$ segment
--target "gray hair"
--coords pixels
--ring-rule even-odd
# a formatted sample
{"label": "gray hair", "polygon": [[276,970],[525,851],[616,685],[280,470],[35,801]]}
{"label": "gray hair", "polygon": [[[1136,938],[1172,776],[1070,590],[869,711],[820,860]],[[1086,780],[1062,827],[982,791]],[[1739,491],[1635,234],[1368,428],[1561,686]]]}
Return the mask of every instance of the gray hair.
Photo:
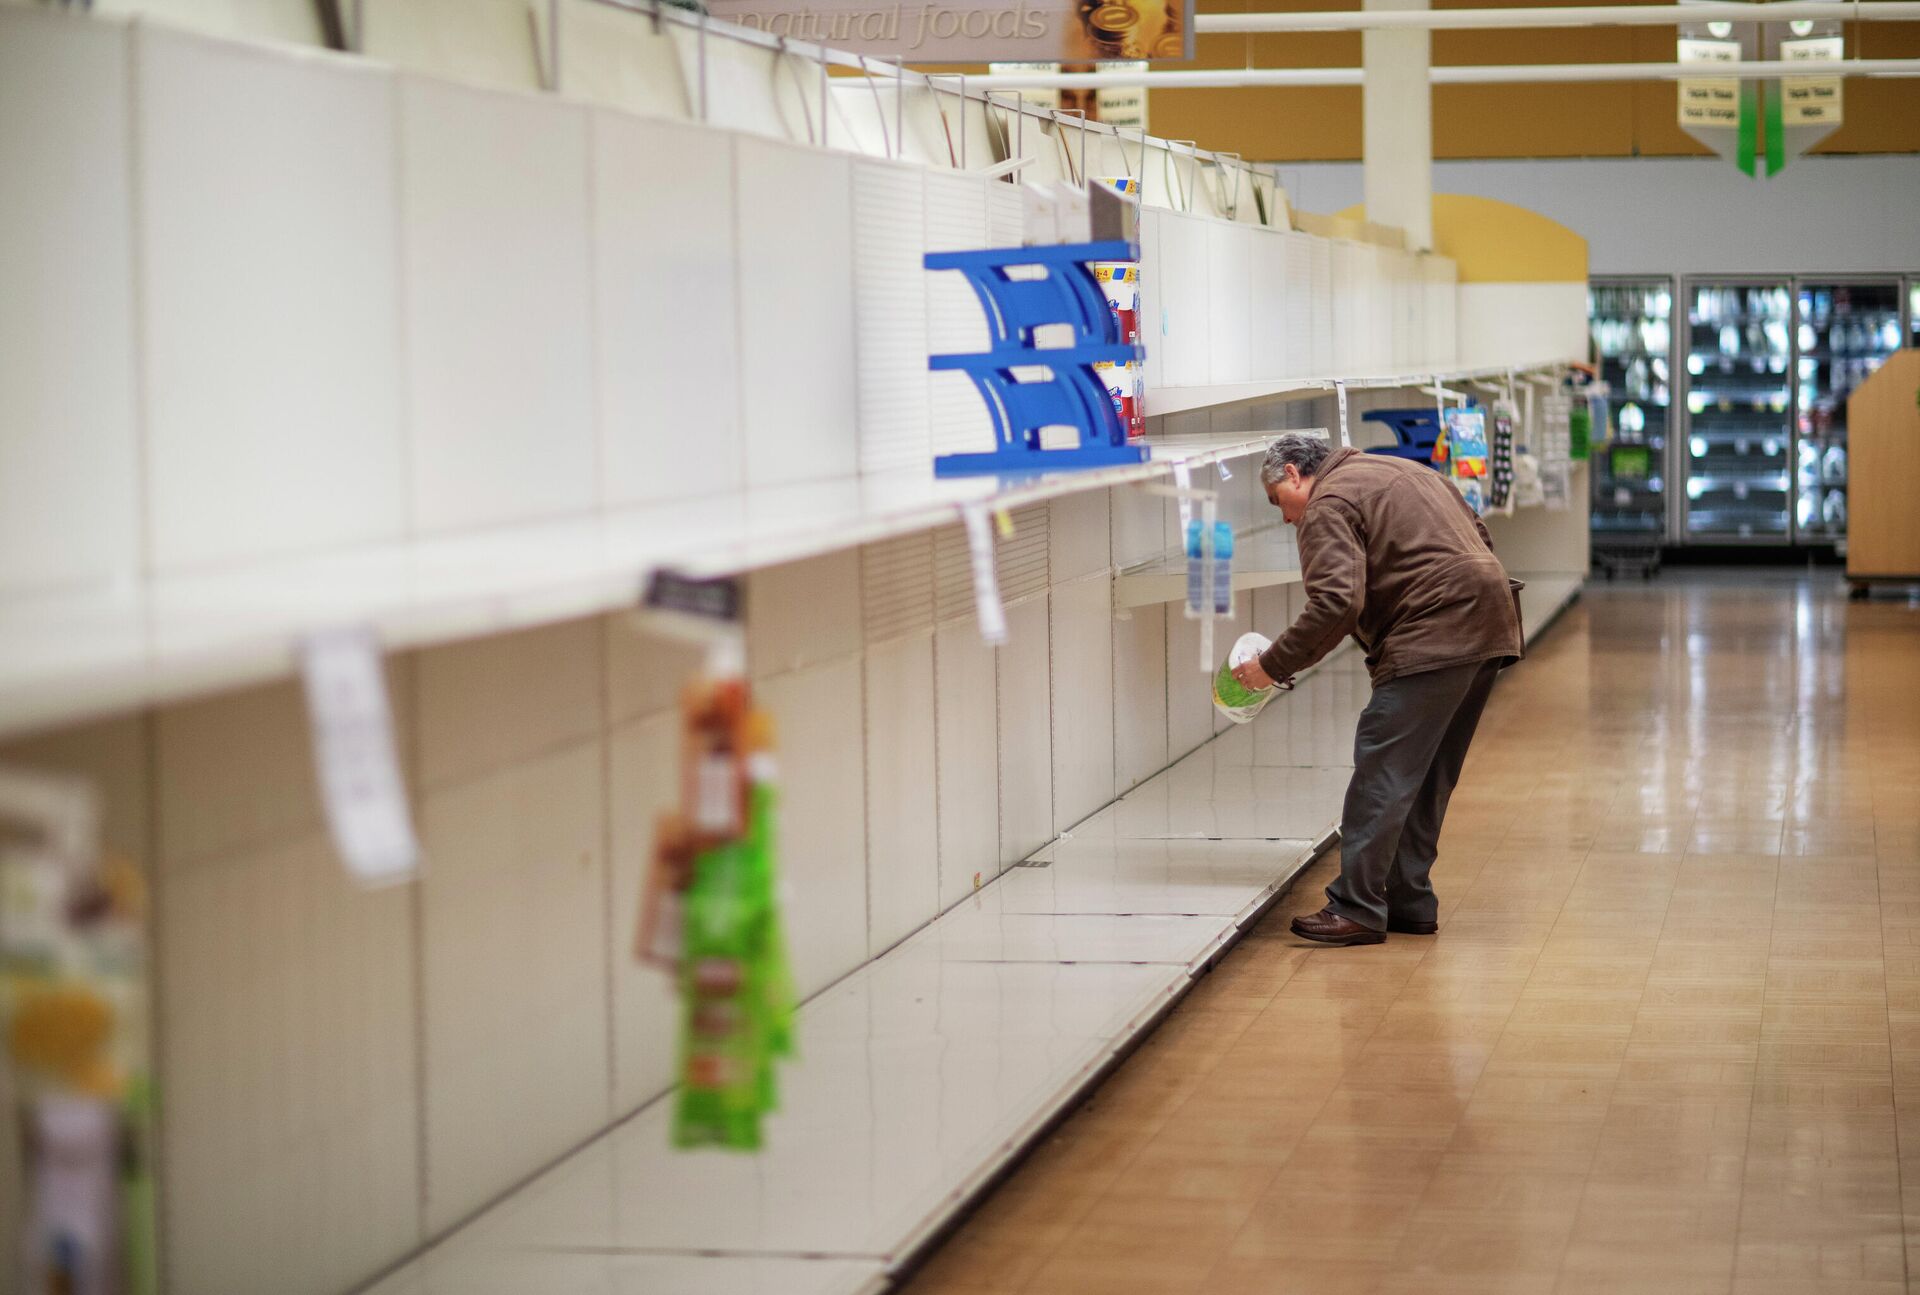
{"label": "gray hair", "polygon": [[1332,451],[1329,443],[1324,439],[1299,433],[1287,433],[1276,439],[1269,448],[1261,469],[1262,484],[1269,486],[1284,479],[1284,468],[1291,463],[1303,478],[1316,474]]}

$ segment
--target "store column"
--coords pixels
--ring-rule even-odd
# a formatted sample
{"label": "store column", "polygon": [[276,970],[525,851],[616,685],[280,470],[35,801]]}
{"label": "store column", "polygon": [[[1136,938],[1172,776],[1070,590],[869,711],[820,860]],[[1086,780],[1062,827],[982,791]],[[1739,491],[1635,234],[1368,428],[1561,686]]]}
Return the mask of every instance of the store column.
{"label": "store column", "polygon": [[[1431,34],[1426,29],[1370,30],[1363,32],[1363,118],[1364,200],[1368,220],[1405,229],[1412,250],[1432,248],[1432,130],[1429,74]],[[1365,10],[1425,10],[1428,0],[1365,0]]]}

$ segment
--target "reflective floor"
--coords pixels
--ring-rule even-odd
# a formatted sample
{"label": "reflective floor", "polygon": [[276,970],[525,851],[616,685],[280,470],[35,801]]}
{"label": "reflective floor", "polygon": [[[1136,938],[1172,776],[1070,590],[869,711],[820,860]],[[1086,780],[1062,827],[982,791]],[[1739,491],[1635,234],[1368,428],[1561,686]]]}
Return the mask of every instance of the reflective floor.
{"label": "reflective floor", "polygon": [[990,1292],[1501,1292],[1818,1293],[1920,1292],[1920,1135],[1920,609],[1845,602],[1836,578],[1692,574],[1615,587],[1597,583],[1498,690],[1448,822],[1438,871],[1443,931],[1356,950],[1307,947],[1286,934],[1290,915],[1315,908],[1332,865],[1324,860],[918,1274],[912,1295],[986,1295]]}

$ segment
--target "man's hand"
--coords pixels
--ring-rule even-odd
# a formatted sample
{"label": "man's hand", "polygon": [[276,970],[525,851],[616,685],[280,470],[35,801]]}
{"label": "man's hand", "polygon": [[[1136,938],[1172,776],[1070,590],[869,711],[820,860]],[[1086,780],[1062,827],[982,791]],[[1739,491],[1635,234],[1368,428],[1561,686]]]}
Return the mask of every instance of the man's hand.
{"label": "man's hand", "polygon": [[1255,657],[1239,666],[1235,667],[1232,672],[1235,678],[1242,686],[1252,690],[1264,690],[1273,687],[1275,682],[1266,672],[1260,662],[1259,657]]}

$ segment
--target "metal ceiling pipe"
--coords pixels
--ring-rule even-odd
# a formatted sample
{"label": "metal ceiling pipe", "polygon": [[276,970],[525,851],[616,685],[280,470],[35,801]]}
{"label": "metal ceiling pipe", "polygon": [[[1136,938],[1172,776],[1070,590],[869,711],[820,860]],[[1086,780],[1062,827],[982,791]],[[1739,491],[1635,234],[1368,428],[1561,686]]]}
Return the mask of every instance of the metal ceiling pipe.
{"label": "metal ceiling pipe", "polygon": [[[1770,61],[1723,63],[1644,63],[1436,66],[1429,71],[1432,85],[1446,85],[1711,79],[1778,79],[1844,76],[1920,78],[1920,58],[1797,63]],[[1242,68],[1165,71],[1119,71],[1084,73],[1030,73],[989,75],[969,78],[969,84],[985,90],[1092,89],[1130,87],[1181,89],[1360,86],[1365,82],[1362,68],[1313,68],[1261,69]]]}
{"label": "metal ceiling pipe", "polygon": [[1195,15],[1195,30],[1202,34],[1238,33],[1243,34],[1414,29],[1428,30],[1616,26],[1674,26],[1684,22],[1867,21],[1920,21],[1920,4],[1909,0],[1873,0],[1859,4],[1828,0],[1777,0],[1773,3],[1757,4],[1734,1],[1717,3],[1407,10],[1368,10]]}

